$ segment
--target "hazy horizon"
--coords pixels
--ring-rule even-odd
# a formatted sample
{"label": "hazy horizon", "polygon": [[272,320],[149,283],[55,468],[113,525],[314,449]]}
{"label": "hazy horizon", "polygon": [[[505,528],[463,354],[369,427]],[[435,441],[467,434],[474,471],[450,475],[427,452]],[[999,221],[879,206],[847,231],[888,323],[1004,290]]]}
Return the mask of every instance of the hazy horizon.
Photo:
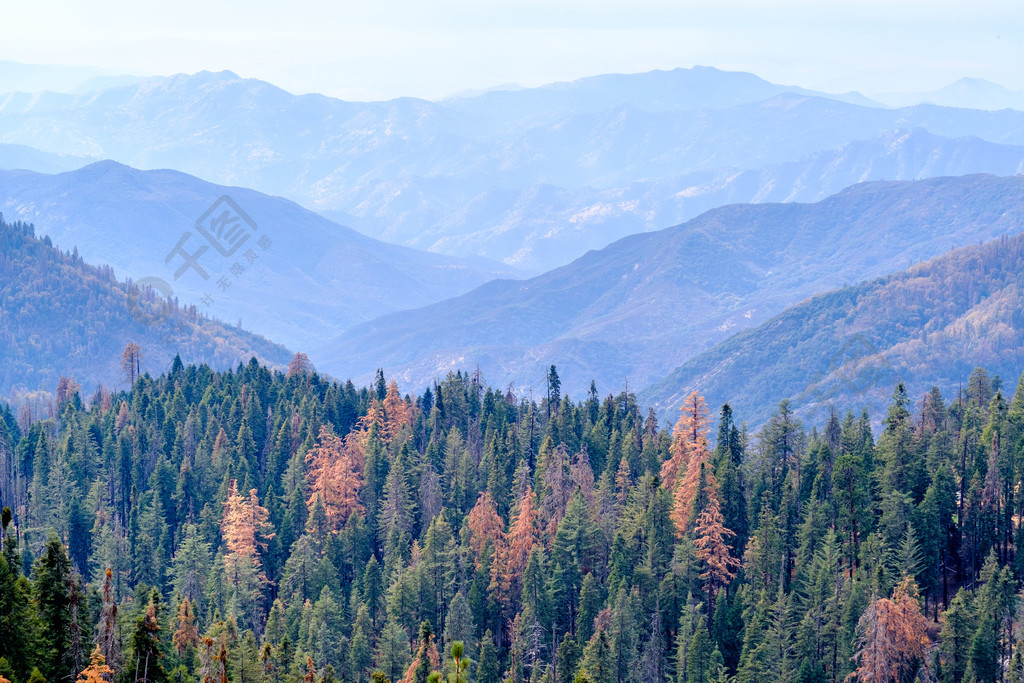
{"label": "hazy horizon", "polygon": [[1002,0],[962,4],[919,1],[831,3],[827,7],[804,0],[788,0],[767,6],[747,0],[698,4],[683,8],[663,0],[645,0],[628,8],[568,0],[553,5],[534,1],[480,5],[453,0],[425,6],[405,1],[358,7],[306,1],[285,16],[270,3],[221,2],[215,5],[187,0],[170,8],[141,7],[127,2],[106,2],[107,12],[69,2],[5,7],[6,34],[0,60],[27,64],[89,66],[108,72],[143,76],[230,70],[241,76],[268,81],[296,94],[315,92],[351,100],[375,100],[409,96],[435,100],[461,92],[511,83],[528,87],[606,73],[634,73],[699,65],[752,73],[776,83],[837,93],[855,90],[868,96],[936,90],[966,77],[988,80],[1015,91],[1024,89],[1024,76],[1016,66],[1024,61],[1024,7]]}

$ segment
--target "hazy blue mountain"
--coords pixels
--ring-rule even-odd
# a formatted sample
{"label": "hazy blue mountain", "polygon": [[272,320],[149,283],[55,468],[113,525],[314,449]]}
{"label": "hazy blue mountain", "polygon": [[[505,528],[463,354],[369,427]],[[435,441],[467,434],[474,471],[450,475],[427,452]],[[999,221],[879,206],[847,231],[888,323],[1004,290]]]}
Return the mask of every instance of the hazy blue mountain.
{"label": "hazy blue mountain", "polygon": [[37,93],[45,91],[60,92],[85,92],[127,84],[140,79],[136,77],[116,74],[107,69],[96,67],[76,65],[30,64],[8,61],[0,61],[0,92],[22,92]]}
{"label": "hazy blue mountain", "polygon": [[638,389],[661,379],[666,372],[733,334],[756,325],[814,293],[897,271],[956,247],[1019,231],[1024,220],[1024,178],[977,175],[912,182],[879,182],[860,184],[814,204],[733,205],[714,209],[678,227],[627,237],[599,251],[591,251],[568,265],[528,280],[490,282],[462,296],[422,308],[384,316],[351,329],[313,353],[319,367],[336,375],[368,380],[377,366],[400,378],[404,386],[421,387],[452,369],[480,367],[491,384],[540,387],[547,366],[558,365],[565,390],[579,396],[593,378],[609,384],[602,391],[628,386]]}
{"label": "hazy blue mountain", "polygon": [[796,413],[820,424],[833,407],[841,413],[868,407],[874,422],[880,422],[897,383],[903,381],[915,404],[935,385],[948,397],[954,396],[976,366],[1001,375],[1007,386],[1014,387],[1024,359],[1024,235],[1018,234],[978,246],[965,247],[899,273],[813,297],[695,357],[638,396],[641,401],[660,409],[658,414],[671,415],[693,389],[703,392],[712,407],[729,401],[738,419],[756,425],[765,421],[782,398],[789,398]]}
{"label": "hazy blue mountain", "polygon": [[383,184],[363,199],[369,218],[342,212],[324,212],[327,216],[390,241],[441,253],[488,256],[539,272],[557,267],[589,250],[601,248],[622,237],[678,224],[717,206],[733,203],[817,201],[855,183],[883,179],[909,179],[982,173],[1012,175],[1024,172],[1024,146],[1002,145],[974,138],[945,138],[917,129],[894,131],[870,140],[849,142],[837,149],[814,153],[799,160],[745,171],[731,169],[704,171],[653,181],[640,181],[609,189],[586,187],[568,189],[551,185],[537,185],[521,189],[491,189],[467,200],[456,201],[439,195],[424,179],[407,179]]}
{"label": "hazy blue mountain", "polygon": [[1009,90],[1003,86],[984,79],[972,78],[963,78],[936,91],[911,93],[889,93],[878,97],[887,104],[895,106],[908,106],[920,103],[927,103],[950,107],[990,110],[1012,109],[1024,110],[1024,92]]}
{"label": "hazy blue mountain", "polygon": [[57,173],[77,169],[97,160],[89,158],[41,151],[24,145],[6,144],[0,144],[0,170],[9,170],[18,169],[35,171],[43,173]]}
{"label": "hazy blue mountain", "polygon": [[[290,198],[316,210],[351,217],[353,226],[371,236],[464,254],[479,240],[460,231],[496,233],[486,252],[492,258],[540,269],[550,264],[530,261],[533,245],[510,238],[520,228],[499,219],[523,206],[515,219],[541,233],[565,231],[565,211],[528,213],[533,195],[567,192],[572,202],[593,193],[687,177],[687,184],[668,195],[706,179],[786,164],[852,143],[919,127],[935,136],[958,138],[973,136],[990,143],[1024,146],[1024,112],[953,109],[927,104],[895,110],[844,101],[768,83],[752,75],[699,68],[642,74],[603,76],[539,88],[499,91],[435,102],[407,98],[375,103],[353,103],[316,95],[294,96],[270,84],[221,71],[152,79],[84,95],[9,95],[0,98],[0,142],[29,145],[47,151],[114,159],[141,168],[174,168],[220,183],[245,186]],[[872,178],[873,159],[865,159],[843,182]],[[606,235],[568,240],[573,244],[603,245],[622,232]],[[664,218],[638,204],[655,228],[687,217]],[[964,165],[937,172],[995,171]],[[927,165],[920,163],[907,168],[912,179]],[[756,191],[736,198],[756,199]]]}
{"label": "hazy blue mountain", "polygon": [[127,387],[121,376],[121,355],[128,342],[136,342],[142,350],[141,370],[156,375],[168,370],[176,353],[186,363],[205,363],[222,370],[255,358],[274,367],[284,367],[292,356],[288,350],[259,336],[203,315],[195,306],[181,306],[157,296],[153,291],[117,280],[110,266],[91,266],[77,254],[56,249],[48,238],[37,236],[29,226],[0,218],[0,298],[3,302],[0,330],[0,396],[40,405],[38,392],[53,394],[61,375],[76,378],[87,398],[102,384],[111,389]]}
{"label": "hazy blue mountain", "polygon": [[499,88],[448,98],[440,102],[452,109],[471,116],[473,120],[501,125],[511,121],[523,126],[531,126],[544,121],[552,121],[567,114],[601,112],[626,104],[648,112],[676,112],[723,108],[762,101],[787,92],[828,98],[868,106],[881,105],[858,93],[832,94],[771,83],[751,73],[725,71],[712,67],[696,66],[688,69],[658,70],[636,74],[609,74],[587,77],[569,82],[558,82],[534,88]]}
{"label": "hazy blue mountain", "polygon": [[[75,248],[90,262],[112,264],[119,277],[160,278],[182,302],[197,304],[205,312],[255,330],[295,348],[303,348],[336,335],[353,324],[392,311],[419,306],[457,295],[497,276],[513,276],[511,270],[474,259],[462,259],[381,243],[330,221],[290,201],[242,188],[219,186],[176,171],[141,171],[112,162],[102,162],[56,176],[23,171],[0,171],[0,209],[9,220],[31,221],[63,249]],[[229,195],[257,226],[246,243],[229,256],[222,256],[194,225],[222,195]],[[205,245],[207,249],[195,261],[209,277],[204,280],[176,249],[184,234],[191,233],[180,249],[193,254]],[[230,271],[237,262],[245,271]],[[221,277],[230,283],[225,287],[218,284]]]}

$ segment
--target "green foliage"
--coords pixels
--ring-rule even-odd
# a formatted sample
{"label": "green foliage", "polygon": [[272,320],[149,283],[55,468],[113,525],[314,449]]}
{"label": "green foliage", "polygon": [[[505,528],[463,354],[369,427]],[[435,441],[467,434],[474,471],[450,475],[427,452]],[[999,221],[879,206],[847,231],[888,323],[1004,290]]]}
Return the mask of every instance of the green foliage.
{"label": "green foliage", "polygon": [[[906,574],[918,580],[926,614],[944,613],[942,628],[932,628],[942,683],[993,682],[999,671],[1012,671],[1014,635],[1020,627],[1015,595],[1024,454],[1024,402],[1005,398],[977,372],[969,393],[948,403],[934,391],[919,405],[898,388],[876,446],[868,417],[830,415],[826,424],[806,427],[784,401],[764,429],[749,436],[723,408],[715,445],[694,490],[699,509],[718,501],[722,518],[742,529],[726,550],[743,564],[733,578],[710,583],[692,529],[674,529],[673,496],[659,476],[674,441],[627,393],[577,404],[562,395],[548,419],[546,405],[514,400],[457,372],[431,388],[430,401],[331,382],[312,374],[284,375],[252,362],[224,372],[183,364],[164,377],[139,377],[131,390],[85,402],[68,400],[60,417],[18,425],[0,408],[0,457],[15,456],[20,505],[9,508],[0,565],[0,651],[17,683],[26,681],[35,667],[49,680],[65,680],[87,658],[91,640],[127,646],[112,662],[121,680],[280,683],[380,680],[424,682],[435,672],[454,683],[478,680],[719,683],[836,682],[850,674],[862,613]],[[307,456],[327,424],[361,469],[360,508],[338,524],[329,521],[318,497],[308,496]],[[201,642],[175,650],[170,636],[184,627],[176,614],[186,598]],[[534,531],[516,535],[515,522],[525,510],[535,513]],[[538,493],[535,507],[522,508],[527,487]]]}
{"label": "green foliage", "polygon": [[194,306],[179,306],[176,300],[163,298],[152,289],[117,281],[110,266],[94,267],[86,264],[76,253],[66,253],[52,247],[47,239],[36,238],[32,225],[4,222],[0,215],[0,251],[3,255],[3,266],[0,270],[0,297],[8,314],[0,318],[0,334],[5,341],[0,347],[0,363],[5,369],[3,394],[13,387],[28,387],[27,399],[36,391],[56,392],[62,373],[79,378],[87,387],[116,384],[120,375],[120,357],[127,342],[135,340],[144,352],[143,369],[160,370],[171,366],[177,348],[188,349],[193,360],[226,369],[255,355],[279,366],[288,362],[288,351],[259,337],[207,317]]}

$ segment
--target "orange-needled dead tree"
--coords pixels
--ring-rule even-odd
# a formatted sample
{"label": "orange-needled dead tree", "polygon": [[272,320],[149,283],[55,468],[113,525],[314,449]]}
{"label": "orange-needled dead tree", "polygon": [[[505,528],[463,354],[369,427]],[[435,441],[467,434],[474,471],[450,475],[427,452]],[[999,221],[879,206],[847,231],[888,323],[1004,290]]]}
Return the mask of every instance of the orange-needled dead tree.
{"label": "orange-needled dead tree", "polygon": [[497,511],[495,503],[489,492],[485,491],[479,494],[477,502],[469,514],[467,521],[470,532],[469,542],[477,567],[481,564],[483,552],[489,541],[496,556],[500,552],[504,544],[504,523]]}
{"label": "orange-needled dead tree", "polygon": [[183,656],[187,649],[197,647],[200,641],[199,632],[191,602],[187,597],[180,603],[176,617],[177,625],[176,629],[172,636],[172,644],[179,657]]}
{"label": "orange-needled dead tree", "polygon": [[262,564],[259,558],[259,552],[266,549],[268,541],[274,537],[273,527],[269,521],[269,514],[266,508],[260,505],[256,489],[251,490],[248,497],[244,497],[239,494],[236,480],[232,479],[229,483],[229,488],[221,523],[222,538],[229,552],[223,556],[229,580],[237,585],[242,569],[251,566],[261,580],[265,581],[262,571]]}
{"label": "orange-needled dead tree", "polygon": [[112,683],[114,676],[114,670],[105,663],[105,659],[103,655],[100,651],[99,645],[96,645],[90,657],[90,664],[79,675],[76,683]]}
{"label": "orange-needled dead tree", "polygon": [[385,443],[390,443],[404,426],[413,426],[413,410],[402,397],[396,381],[392,379],[388,384],[387,391],[382,403],[384,418],[382,426],[382,435]]}
{"label": "orange-needled dead tree", "polygon": [[698,489],[701,507],[697,513],[694,525],[693,543],[696,555],[704,570],[699,577],[706,582],[710,605],[714,605],[715,597],[720,589],[728,585],[735,576],[741,564],[740,560],[732,555],[728,541],[737,534],[725,526],[721,512],[717,486],[712,484],[713,480],[705,465],[701,464],[698,476]]}
{"label": "orange-needled dead tree", "polygon": [[363,508],[358,496],[363,482],[364,454],[363,445],[357,435],[350,435],[345,439],[338,437],[330,426],[321,426],[316,445],[306,453],[307,473],[311,492],[306,505],[312,510],[318,498],[323,506],[332,530],[338,532],[353,512],[361,512]]}
{"label": "orange-needled dead tree", "polygon": [[708,465],[712,455],[708,447],[709,421],[708,410],[703,398],[695,390],[689,396],[682,409],[682,414],[674,429],[671,458],[662,465],[662,478],[667,482],[666,487],[673,491],[674,502],[671,517],[675,526],[677,537],[681,537],[687,533],[694,512],[693,508],[702,475],[706,477],[708,487],[717,490],[717,483]]}
{"label": "orange-needled dead tree", "polygon": [[925,662],[925,649],[929,641],[927,633],[928,621],[921,611],[916,583],[909,577],[905,577],[894,589],[891,598],[879,598],[872,602],[861,617],[858,626],[860,632],[859,649],[853,658],[858,667],[847,677],[847,681],[857,681],[863,683],[890,683],[902,680],[904,675],[916,664]]}
{"label": "orange-needled dead tree", "polygon": [[705,450],[707,449],[707,439],[710,427],[709,413],[704,398],[696,391],[692,391],[680,409],[681,414],[673,429],[673,439],[670,450],[670,457],[662,464],[660,475],[665,489],[674,490],[685,472],[694,452],[702,442]]}
{"label": "orange-needled dead tree", "polygon": [[496,586],[506,604],[518,604],[523,575],[531,552],[539,541],[537,513],[534,494],[531,487],[527,486],[519,502],[516,515],[506,536],[505,542],[497,554],[492,569],[492,586]]}

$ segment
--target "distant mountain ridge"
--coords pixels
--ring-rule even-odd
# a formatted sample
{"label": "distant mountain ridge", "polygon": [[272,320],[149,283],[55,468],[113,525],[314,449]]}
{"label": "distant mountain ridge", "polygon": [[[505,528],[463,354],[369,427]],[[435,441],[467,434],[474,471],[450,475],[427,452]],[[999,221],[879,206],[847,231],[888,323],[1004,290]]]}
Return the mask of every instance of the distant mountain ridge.
{"label": "distant mountain ridge", "polygon": [[[245,326],[296,348],[305,348],[334,336],[351,325],[391,311],[435,302],[461,293],[497,276],[515,276],[514,270],[478,259],[449,257],[382,243],[328,220],[285,199],[242,188],[215,185],[176,171],[141,171],[108,160],[54,176],[21,171],[0,171],[0,210],[9,218],[32,222],[64,250],[74,247],[91,262],[112,264],[119,277],[157,278],[183,302],[200,305],[204,311],[233,322],[241,318]],[[217,253],[196,230],[195,222],[222,196],[228,195],[257,225],[246,248],[227,258]],[[210,278],[203,280],[196,269],[188,267],[175,279],[188,254],[205,248],[196,262]]]}
{"label": "distant mountain ridge", "polygon": [[951,107],[991,110],[1011,109],[1024,110],[1024,91],[1013,91],[1003,86],[984,79],[974,78],[963,78],[933,92],[903,93],[891,93],[879,96],[880,100],[892,106],[905,106],[918,103],[927,103]]}
{"label": "distant mountain ridge", "polygon": [[814,293],[895,272],[959,246],[1019,232],[1024,224],[1024,178],[977,175],[910,182],[877,182],[857,185],[814,204],[735,205],[718,208],[675,228],[630,236],[549,273],[524,281],[494,281],[459,297],[422,308],[389,315],[353,328],[312,354],[319,367],[334,374],[368,382],[377,366],[416,389],[454,369],[479,367],[492,384],[539,388],[549,365],[558,365],[565,392],[580,396],[593,378],[608,384],[604,389],[642,388],[663,378],[666,372],[739,331],[756,325]]}
{"label": "distant mountain ridge", "polygon": [[[294,96],[273,85],[223,72],[157,78],[83,95],[7,95],[0,98],[0,142],[26,145],[50,152],[114,159],[141,168],[175,168],[222,184],[243,185],[289,198],[330,215],[371,236],[448,253],[468,254],[474,247],[493,259],[536,271],[566,262],[587,248],[604,246],[637,225],[635,220],[615,229],[590,220],[612,202],[594,196],[619,193],[621,203],[657,229],[694,215],[670,213],[673,195],[704,182],[799,161],[862,140],[879,140],[898,130],[921,129],[938,138],[975,137],[989,144],[1024,146],[1024,112],[951,109],[928,104],[891,110],[851,96],[857,104],[771,83],[751,75],[698,68],[641,74],[600,76],[564,84],[431,102],[409,98],[358,104],[316,95]],[[1007,172],[966,155],[963,161],[949,158],[934,173]],[[550,233],[574,236],[551,244],[562,257],[557,263],[539,258],[538,237]],[[842,184],[881,177],[873,173],[873,158],[849,165]],[[532,196],[568,196],[570,206],[548,210]],[[927,172],[927,162],[897,167],[913,179]],[[766,177],[764,186],[734,199],[752,200],[773,181]],[[682,186],[668,181],[690,177]]]}
{"label": "distant mountain ridge", "polygon": [[[921,129],[892,131],[870,140],[851,141],[834,150],[818,152],[798,160],[750,170],[722,169],[651,181],[640,181],[609,189],[587,187],[567,189],[551,185],[537,185],[522,189],[486,191],[446,213],[439,207],[426,209],[431,216],[426,222],[420,212],[400,205],[394,206],[382,196],[420,195],[426,203],[430,189],[424,182],[411,179],[384,185],[364,201],[377,207],[373,218],[387,225],[379,238],[441,253],[488,256],[542,271],[562,265],[567,256],[599,248],[628,235],[679,224],[715,207],[733,203],[815,202],[858,182],[952,176],[982,172],[1005,176],[1024,172],[1024,146],[1002,145],[974,138],[943,138]],[[344,224],[361,224],[360,217],[340,212],[323,212]]]}
{"label": "distant mountain ridge", "polygon": [[659,414],[670,414],[692,390],[702,391],[712,406],[730,402],[739,417],[754,426],[765,422],[781,398],[790,398],[793,411],[811,421],[820,421],[833,407],[840,412],[868,407],[876,424],[880,420],[897,383],[904,382],[912,400],[918,401],[934,385],[951,397],[977,366],[997,373],[1012,388],[1024,361],[1024,233],[976,246],[967,246],[899,273],[813,297],[689,360],[660,382],[638,394],[641,402],[659,408]]}
{"label": "distant mountain ridge", "polygon": [[0,144],[0,170],[31,170],[44,173],[57,173],[73,170],[94,162],[92,158],[45,152],[24,145],[8,144]]}

